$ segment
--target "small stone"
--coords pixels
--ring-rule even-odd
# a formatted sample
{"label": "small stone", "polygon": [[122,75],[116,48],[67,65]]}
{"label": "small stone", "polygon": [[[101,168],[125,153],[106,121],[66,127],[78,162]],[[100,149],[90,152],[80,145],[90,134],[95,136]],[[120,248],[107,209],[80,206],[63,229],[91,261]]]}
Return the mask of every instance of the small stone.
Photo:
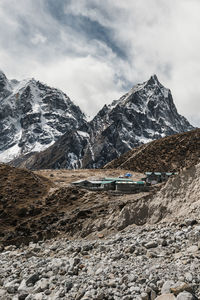
{"label": "small stone", "polygon": [[185,223],[187,226],[192,226],[198,223],[197,220],[193,219],[187,219],[186,218]]}
{"label": "small stone", "polygon": [[128,252],[132,254],[132,252],[133,254],[135,250],[135,246],[133,245],[132,244],[129,248]]}
{"label": "small stone", "polygon": [[98,268],[95,273],[95,275],[98,275],[102,273],[103,272],[103,268]]}
{"label": "small stone", "polygon": [[176,300],[176,297],[172,294],[164,294],[162,295],[157,297],[155,300]]}
{"label": "small stone", "polygon": [[104,293],[101,293],[96,296],[96,300],[102,300],[106,299],[106,297]]}
{"label": "small stone", "polygon": [[177,300],[193,300],[194,298],[192,294],[188,292],[184,291],[185,292],[181,292],[179,295],[178,293]]}
{"label": "small stone", "polygon": [[8,245],[10,246],[5,246],[4,251],[12,251],[16,249],[16,246],[14,245]]}
{"label": "small stone", "polygon": [[141,299],[144,300],[148,300],[149,298],[148,294],[146,293],[142,293],[141,295]]}
{"label": "small stone", "polygon": [[169,280],[165,282],[164,283],[161,290],[161,294],[169,294],[171,292],[170,288],[173,287],[174,283],[174,281],[170,280]]}
{"label": "small stone", "polygon": [[100,239],[104,237],[104,234],[103,233],[99,233],[98,236]]}
{"label": "small stone", "polygon": [[155,248],[159,245],[158,244],[156,241],[152,241],[150,242],[149,242],[144,245],[146,247],[144,248],[150,249],[151,248]]}
{"label": "small stone", "polygon": [[155,291],[153,290],[151,290],[150,297],[151,300],[155,300],[157,295]]}
{"label": "small stone", "polygon": [[28,286],[30,284],[34,285],[39,279],[39,275],[40,274],[36,273],[32,275],[26,280],[26,285]]}
{"label": "small stone", "polygon": [[67,292],[71,290],[73,286],[72,282],[68,281],[70,282],[65,282],[66,292],[67,290]]}
{"label": "small stone", "polygon": [[174,259],[178,259],[182,257],[184,255],[180,252],[178,252],[174,254],[173,253]]}
{"label": "small stone", "polygon": [[65,296],[65,292],[66,291],[62,290],[59,292],[59,297],[63,298]]}
{"label": "small stone", "polygon": [[163,241],[162,239],[161,245],[164,247],[168,246],[167,240],[165,238]]}
{"label": "small stone", "polygon": [[84,245],[82,248],[83,251],[89,251],[93,249],[93,246],[91,245]]}
{"label": "small stone", "polygon": [[198,246],[197,245],[194,245],[190,246],[188,249],[187,247],[187,252],[190,253],[194,253],[198,251]]}
{"label": "small stone", "polygon": [[110,287],[116,287],[116,283],[115,280],[110,280],[107,282],[107,286]]}
{"label": "small stone", "polygon": [[50,295],[51,293],[52,292],[48,289],[44,291],[45,296],[46,295]]}
{"label": "small stone", "polygon": [[191,282],[192,282],[193,277],[191,273],[187,272],[185,275],[185,277],[186,281]]}
{"label": "small stone", "polygon": [[3,297],[5,296],[6,292],[6,290],[2,289],[0,289],[0,299],[5,299]]}
{"label": "small stone", "polygon": [[18,288],[18,292],[22,292],[23,293],[28,291],[29,289],[26,284],[26,280],[24,279],[23,279],[20,284]]}
{"label": "small stone", "polygon": [[185,291],[189,292],[192,291],[192,287],[188,284],[183,282],[184,283],[181,283],[175,286],[170,288],[170,291],[175,295],[177,295],[182,292]]}
{"label": "small stone", "polygon": [[25,300],[26,298],[26,296],[27,298],[29,294],[27,293],[23,293],[19,295],[18,298],[20,300]]}

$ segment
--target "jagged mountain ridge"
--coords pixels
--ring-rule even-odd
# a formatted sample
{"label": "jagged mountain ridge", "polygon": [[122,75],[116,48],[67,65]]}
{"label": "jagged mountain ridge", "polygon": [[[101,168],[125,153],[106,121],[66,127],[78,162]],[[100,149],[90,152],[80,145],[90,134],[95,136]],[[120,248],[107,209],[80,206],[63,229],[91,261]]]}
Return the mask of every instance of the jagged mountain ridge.
{"label": "jagged mountain ridge", "polygon": [[0,161],[6,162],[22,154],[25,154],[36,151],[42,151],[51,145],[63,134],[81,126],[85,122],[85,115],[81,112],[80,108],[73,103],[68,96],[58,89],[52,88],[34,79],[30,79],[19,82],[15,80],[8,80],[4,73],[0,70]]}
{"label": "jagged mountain ridge", "polygon": [[78,129],[64,135],[53,145],[44,151],[15,161],[13,165],[20,166],[24,166],[35,169],[44,168],[98,168],[129,150],[144,143],[170,135],[194,129],[185,118],[178,114],[170,90],[165,88],[158,80],[155,74],[147,81],[136,86],[118,100],[113,101],[111,105],[105,105],[97,114],[92,121],[83,123]]}
{"label": "jagged mountain ridge", "polygon": [[[141,144],[173,134],[194,129],[185,118],[179,115],[173,102],[173,99],[170,90],[165,88],[158,80],[157,76],[155,74],[146,82],[139,84],[122,97],[117,101],[113,101],[111,105],[104,107],[91,122],[91,126],[95,135],[92,144],[95,160],[87,166],[92,167],[101,167],[105,161],[111,161],[114,157],[118,157],[125,152]],[[101,149],[97,143],[96,144],[96,139],[103,140]]]}

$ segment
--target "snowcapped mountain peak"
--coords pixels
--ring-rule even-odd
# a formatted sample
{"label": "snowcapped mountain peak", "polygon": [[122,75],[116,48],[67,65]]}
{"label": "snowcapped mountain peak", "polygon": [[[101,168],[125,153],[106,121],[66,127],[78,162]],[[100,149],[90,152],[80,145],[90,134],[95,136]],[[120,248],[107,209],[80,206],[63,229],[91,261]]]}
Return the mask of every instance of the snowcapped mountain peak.
{"label": "snowcapped mountain peak", "polygon": [[80,127],[85,121],[85,117],[78,106],[77,106],[61,91],[41,83],[33,78],[20,81],[13,80],[11,81],[7,80],[6,76],[2,73],[0,80],[0,98],[1,102],[0,111],[0,126],[1,130],[0,135],[0,161],[6,162],[21,154],[24,154],[35,151],[42,151],[52,144],[62,135],[66,132]]}

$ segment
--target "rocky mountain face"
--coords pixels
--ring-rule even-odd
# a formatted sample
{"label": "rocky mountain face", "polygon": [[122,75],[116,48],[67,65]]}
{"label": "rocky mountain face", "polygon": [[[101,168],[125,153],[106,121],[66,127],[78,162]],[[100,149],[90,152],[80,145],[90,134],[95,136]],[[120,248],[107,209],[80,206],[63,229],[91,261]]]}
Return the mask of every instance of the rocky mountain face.
{"label": "rocky mountain face", "polygon": [[[158,80],[155,74],[146,82],[135,87],[117,101],[113,101],[112,105],[105,106],[96,116],[91,123],[95,138],[92,141],[92,146],[94,154],[94,159],[88,163],[88,167],[100,167],[112,159],[137,146],[155,139],[181,132],[187,131],[193,128],[184,117],[179,115],[173,102],[173,98],[169,89],[164,88]],[[100,139],[100,145],[95,141]]]}
{"label": "rocky mountain face", "polygon": [[78,106],[74,105],[72,101],[60,90],[50,87],[34,79],[26,80],[19,82],[15,80],[8,80],[3,72],[0,71],[0,161],[7,162],[19,155],[37,151],[42,151],[54,143],[60,136],[81,126],[85,122],[84,115]]}
{"label": "rocky mountain face", "polygon": [[111,105],[105,105],[97,114],[92,121],[83,123],[78,129],[64,135],[53,145],[44,151],[21,159],[14,162],[14,165],[18,166],[22,165],[31,168],[89,168],[96,168],[101,167],[110,161],[118,157],[132,148],[159,138],[178,133],[192,130],[193,128],[183,116],[179,115],[173,101],[172,95],[169,89],[165,88],[158,80],[155,74],[146,82],[137,85],[118,100],[113,101]]}

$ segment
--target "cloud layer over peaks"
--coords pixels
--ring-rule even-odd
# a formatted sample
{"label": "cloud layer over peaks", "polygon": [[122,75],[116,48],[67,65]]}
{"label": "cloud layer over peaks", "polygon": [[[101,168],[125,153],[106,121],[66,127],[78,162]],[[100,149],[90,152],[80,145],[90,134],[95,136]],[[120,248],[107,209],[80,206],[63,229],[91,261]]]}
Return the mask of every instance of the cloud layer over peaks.
{"label": "cloud layer over peaks", "polygon": [[11,78],[22,79],[28,77],[33,77],[55,87],[62,89],[88,114],[93,115],[106,103],[118,98],[135,84],[147,80],[152,74],[156,73],[163,84],[171,89],[179,112],[184,115],[195,125],[200,126],[200,85],[198,84],[200,72],[200,38],[199,34],[200,20],[198,13],[200,9],[200,0],[147,0],[102,1],[94,0],[81,0],[77,1],[65,0],[0,0],[0,20],[1,24],[0,43],[0,68]]}

